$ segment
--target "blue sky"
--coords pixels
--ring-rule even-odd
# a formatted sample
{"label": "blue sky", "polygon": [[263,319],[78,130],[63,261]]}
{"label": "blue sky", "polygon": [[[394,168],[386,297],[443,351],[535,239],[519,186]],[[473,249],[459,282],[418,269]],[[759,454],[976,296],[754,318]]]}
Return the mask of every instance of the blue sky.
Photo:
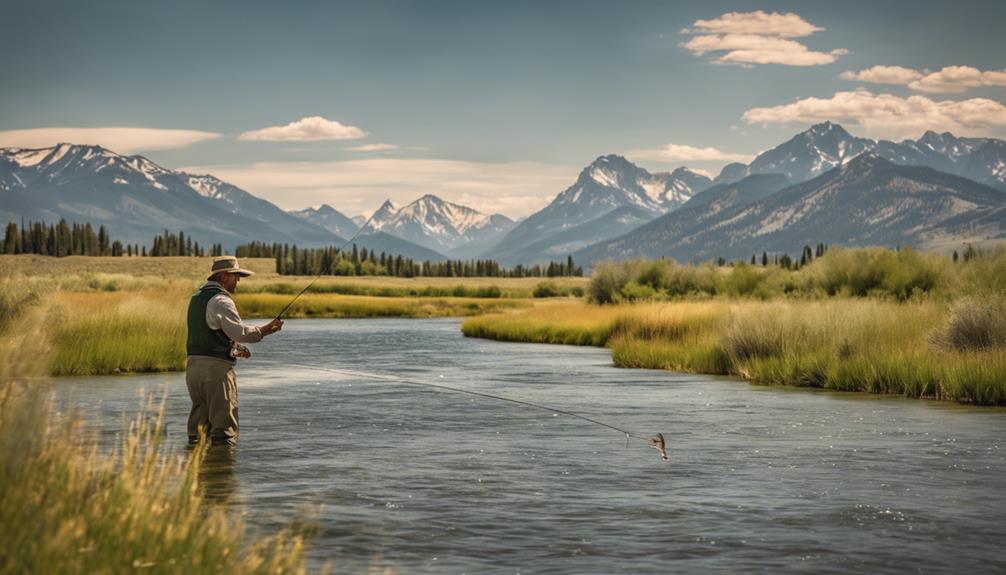
{"label": "blue sky", "polygon": [[618,152],[652,171],[687,165],[714,173],[727,161],[747,158],[822,119],[836,120],[856,135],[893,138],[916,137],[926,129],[1006,137],[1006,43],[1001,32],[1006,6],[1004,2],[690,2],[39,2],[3,2],[5,29],[0,48],[7,56],[0,105],[0,145],[40,146],[65,138],[145,155],[167,167],[213,173],[289,209],[326,202],[350,214],[373,211],[387,196],[404,203],[428,192],[487,211],[526,216],[571,183],[580,169],[599,155]]}

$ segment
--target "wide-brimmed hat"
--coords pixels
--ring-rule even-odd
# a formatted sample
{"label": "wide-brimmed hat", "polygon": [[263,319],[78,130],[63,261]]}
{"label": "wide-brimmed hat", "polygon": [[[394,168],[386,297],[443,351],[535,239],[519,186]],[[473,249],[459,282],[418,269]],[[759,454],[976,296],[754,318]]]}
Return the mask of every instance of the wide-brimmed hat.
{"label": "wide-brimmed hat", "polygon": [[232,256],[220,256],[213,259],[211,275],[208,277],[212,278],[215,274],[223,272],[231,273],[239,275],[243,277],[254,275],[254,272],[249,270],[240,268],[236,257]]}

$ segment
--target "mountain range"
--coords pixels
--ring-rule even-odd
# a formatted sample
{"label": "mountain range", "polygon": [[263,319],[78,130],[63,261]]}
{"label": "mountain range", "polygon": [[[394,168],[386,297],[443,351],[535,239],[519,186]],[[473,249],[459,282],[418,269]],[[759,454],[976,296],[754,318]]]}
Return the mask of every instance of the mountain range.
{"label": "mountain range", "polygon": [[838,124],[823,122],[760,154],[749,164],[729,163],[714,180],[715,184],[738,181],[749,175],[775,173],[784,175],[795,183],[808,180],[845,163],[866,151],[897,164],[930,167],[940,171],[963,176],[983,184],[1006,189],[1006,141],[990,138],[959,138],[948,132],[940,134],[929,130],[917,140],[907,139],[897,143],[886,140],[875,140],[853,136]]}
{"label": "mountain range", "polygon": [[[21,219],[52,222],[61,219],[107,226],[115,238],[126,243],[148,244],[156,233],[181,231],[204,245],[221,242],[229,251],[239,244],[255,240],[270,243],[276,242],[310,246],[342,245],[348,237],[290,213],[233,185],[209,175],[196,175],[164,168],[140,155],[124,156],[99,146],[64,144],[38,149],[2,148],[0,153],[0,220],[17,221]],[[388,234],[377,233],[363,236],[356,242],[359,246],[422,260],[444,260],[445,255]]]}
{"label": "mountain range", "polygon": [[544,208],[517,222],[499,214],[488,214],[427,194],[402,207],[388,200],[369,218],[349,217],[328,205],[289,212],[211,175],[198,175],[162,168],[141,155],[125,156],[97,146],[63,144],[43,149],[0,148],[0,219],[65,220],[105,224],[116,238],[128,243],[147,243],[156,232],[181,231],[203,244],[222,243],[227,248],[253,240],[313,246],[338,245],[358,234],[358,246],[420,259],[492,257],[505,265],[540,263],[572,255],[586,266],[600,258],[671,256],[682,261],[749,256],[752,251],[798,252],[804,244],[887,245],[931,245],[1006,237],[1004,198],[1006,194],[1006,141],[990,138],[960,138],[948,133],[925,132],[918,140],[878,141],[851,135],[838,124],[823,122],[760,154],[747,164],[727,164],[714,179],[684,167],[668,172],[652,173],[617,155],[602,155],[581,170],[576,180]]}
{"label": "mountain range", "polygon": [[670,173],[651,173],[618,155],[606,155],[598,158],[581,171],[575,183],[557,196],[549,205],[521,222],[485,254],[507,265],[562,259],[571,252],[602,240],[620,235],[682,205],[695,193],[712,184],[708,177],[683,167]]}
{"label": "mountain range", "polygon": [[720,184],[695,197],[680,209],[648,223],[620,237],[591,246],[572,254],[577,261],[592,263],[604,259],[652,258],[667,257],[680,261],[700,261],[721,257],[729,259],[745,258],[754,253],[796,253],[802,246],[820,243],[850,246],[921,246],[955,237],[959,242],[1006,237],[1006,192],[962,177],[921,166],[897,165],[872,152],[865,152],[811,180],[789,186],[786,176],[757,174],[731,184]]}

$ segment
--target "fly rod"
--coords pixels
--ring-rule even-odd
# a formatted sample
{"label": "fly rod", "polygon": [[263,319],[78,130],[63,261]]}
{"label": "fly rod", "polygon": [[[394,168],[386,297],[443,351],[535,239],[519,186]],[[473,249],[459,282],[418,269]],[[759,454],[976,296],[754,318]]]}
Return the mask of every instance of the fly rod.
{"label": "fly rod", "polygon": [[648,438],[636,434],[616,426],[580,414],[527,401],[439,384],[410,380],[395,376],[298,364],[287,364],[294,367],[327,372],[354,377],[412,385],[443,390],[503,401],[564,415],[575,418],[616,431],[623,434],[626,440],[627,448],[630,438],[642,440],[659,451],[663,460],[668,460],[664,435],[660,433]]}
{"label": "fly rod", "polygon": [[[320,273],[299,292],[279,313],[274,319],[279,321],[292,305],[319,279],[327,272],[330,272],[332,263],[330,261],[328,268],[323,268]],[[354,241],[372,221],[379,211],[375,211],[350,239],[345,242],[342,246],[337,249],[337,253],[341,253],[344,249]]]}

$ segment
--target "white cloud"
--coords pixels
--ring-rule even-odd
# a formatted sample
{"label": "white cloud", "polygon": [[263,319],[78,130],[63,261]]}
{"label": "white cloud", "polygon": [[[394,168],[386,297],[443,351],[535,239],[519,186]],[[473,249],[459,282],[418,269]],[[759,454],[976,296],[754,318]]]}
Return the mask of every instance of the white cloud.
{"label": "white cloud", "polygon": [[754,34],[784,37],[804,37],[825,29],[813,25],[794,13],[769,13],[760,10],[746,13],[732,12],[724,14],[717,18],[710,20],[697,20],[694,24],[694,30],[682,30],[686,33],[740,34]]}
{"label": "white cloud", "polygon": [[915,81],[908,84],[911,89],[919,91],[935,93],[960,93],[972,88],[987,86],[1006,86],[1006,70],[996,71],[982,71],[976,68],[967,66],[948,66],[938,71],[930,73]]}
{"label": "white cloud", "polygon": [[276,126],[245,132],[239,136],[239,140],[266,141],[312,141],[358,139],[362,138],[368,135],[362,129],[318,116],[310,116],[290,123],[284,126]]}
{"label": "white cloud", "polygon": [[99,145],[118,153],[129,153],[180,148],[205,140],[220,138],[220,134],[206,131],[133,127],[107,127],[87,128],[65,127],[47,127],[27,129],[0,131],[0,147],[42,148],[64,143]]}
{"label": "white cloud", "polygon": [[919,70],[897,66],[875,66],[859,72],[844,71],[839,77],[843,79],[882,84],[904,85],[915,91],[934,93],[963,93],[969,89],[990,86],[1006,86],[1006,70],[994,71],[996,70],[984,71],[968,66],[947,66],[937,71]]}
{"label": "white cloud", "polygon": [[778,64],[796,66],[804,66],[830,64],[849,52],[845,48],[839,48],[824,52],[813,51],[800,42],[791,38],[808,36],[824,29],[813,25],[794,13],[766,13],[762,11],[744,13],[731,12],[711,20],[697,20],[691,29],[683,29],[682,33],[694,36],[688,41],[679,45],[699,57],[709,53],[718,53],[713,62],[750,66],[754,64]]}
{"label": "white cloud", "polygon": [[355,147],[343,148],[348,151],[366,152],[385,151],[398,149],[398,145],[383,143],[376,143],[372,144],[367,144]]}
{"label": "white cloud", "polygon": [[959,135],[988,135],[992,129],[1006,127],[1006,106],[996,101],[983,98],[936,101],[924,96],[915,95],[905,98],[889,94],[874,94],[864,89],[849,92],[838,92],[830,98],[806,98],[779,106],[750,109],[743,114],[743,120],[751,124],[764,124],[815,123],[828,120],[858,124],[864,131],[874,136],[895,138],[917,135],[926,130],[949,131]]}
{"label": "white cloud", "polygon": [[373,210],[387,198],[401,204],[409,203],[427,192],[437,195],[446,200],[467,205],[487,213],[503,213],[511,217],[522,217],[542,208],[556,195],[575,181],[580,168],[531,162],[485,163],[430,159],[373,158],[336,162],[274,162],[245,165],[205,166],[184,167],[180,170],[192,173],[209,173],[269,200],[286,209],[298,209],[308,206],[327,203],[349,214],[357,214]]}
{"label": "white cloud", "polygon": [[906,85],[922,77],[923,73],[914,69],[897,66],[890,66],[878,65],[858,72],[846,71],[840,75],[840,79],[847,80],[883,84]]}
{"label": "white cloud", "polygon": [[700,148],[687,145],[669,143],[661,148],[654,150],[638,150],[627,153],[633,157],[648,160],[667,162],[701,162],[734,161],[749,162],[754,157],[747,154],[727,153],[712,147]]}

